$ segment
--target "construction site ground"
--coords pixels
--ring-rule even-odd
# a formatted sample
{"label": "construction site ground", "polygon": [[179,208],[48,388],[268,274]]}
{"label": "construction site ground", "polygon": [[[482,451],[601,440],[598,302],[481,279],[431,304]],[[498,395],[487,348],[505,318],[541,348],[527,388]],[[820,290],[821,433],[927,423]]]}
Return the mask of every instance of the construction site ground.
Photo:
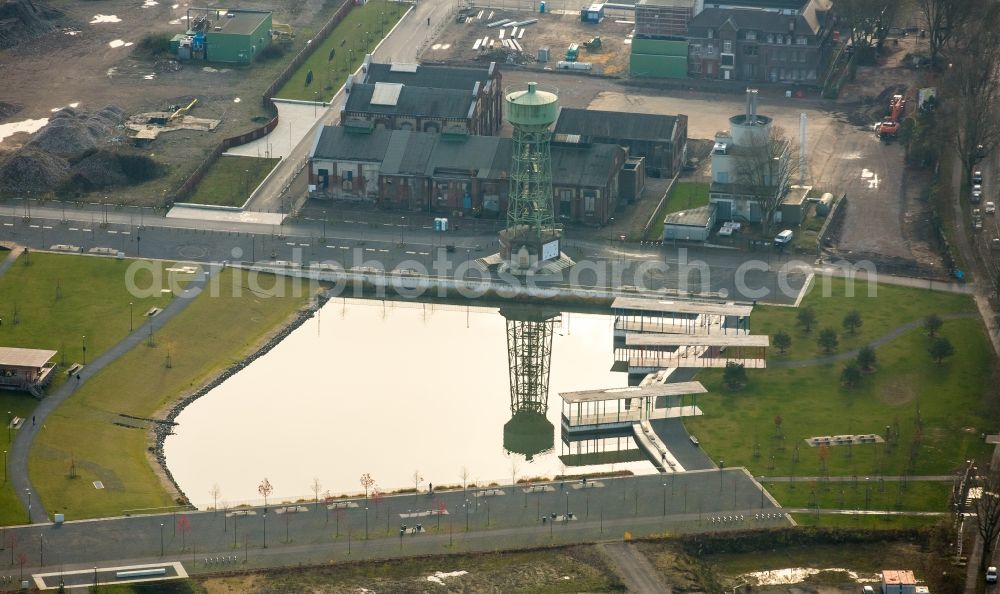
{"label": "construction site ground", "polygon": [[[562,60],[569,45],[573,43],[580,44],[577,62],[591,63],[595,74],[626,76],[628,72],[628,61],[630,46],[626,41],[634,28],[631,17],[624,14],[606,17],[601,24],[582,23],[578,12],[562,11],[555,13],[543,13],[495,8],[476,8],[469,12],[469,18],[464,22],[451,21],[441,32],[435,41],[424,48],[420,58],[424,61],[456,62],[489,61],[505,62],[509,59],[530,69],[552,69]],[[500,31],[504,30],[504,38],[509,37],[512,27],[487,27],[487,25],[504,19],[526,20],[538,19],[537,23],[518,28],[517,40],[524,50],[520,56],[500,47]],[[494,49],[485,51],[473,49],[477,40],[486,37],[494,41]],[[583,44],[596,36],[601,36],[602,48],[598,51],[587,51]],[[537,63],[538,48],[549,47],[549,62]]]}
{"label": "construction site ground", "polygon": [[[136,51],[145,35],[182,33],[188,4],[164,2],[147,6],[133,0],[104,0],[100,2],[51,1],[52,6],[64,12],[55,29],[0,54],[0,80],[4,81],[2,101],[23,107],[2,123],[49,117],[55,109],[76,103],[80,109],[97,110],[108,104],[119,106],[127,117],[136,113],[166,110],[171,105],[187,105],[193,97],[199,99],[190,116],[222,120],[215,132],[180,130],[159,136],[143,152],[167,166],[163,177],[138,185],[101,193],[113,202],[152,205],[161,203],[168,192],[176,188],[224,137],[240,134],[259,126],[268,117],[260,99],[263,91],[315,31],[327,20],[340,3],[334,0],[243,0],[239,7],[273,10],[275,22],[291,23],[297,37],[283,57],[246,66],[212,63],[185,62],[178,68],[162,58],[152,59]],[[0,140],[0,161],[23,144],[29,135],[21,133]]]}

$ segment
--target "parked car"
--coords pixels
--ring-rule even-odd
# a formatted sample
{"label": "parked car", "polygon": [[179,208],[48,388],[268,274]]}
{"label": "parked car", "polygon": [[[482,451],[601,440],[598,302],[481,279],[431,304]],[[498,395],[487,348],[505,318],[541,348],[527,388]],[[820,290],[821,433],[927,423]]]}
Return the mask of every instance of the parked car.
{"label": "parked car", "polygon": [[982,214],[982,212],[980,208],[973,208],[971,212],[972,219],[981,218]]}
{"label": "parked car", "polygon": [[981,217],[977,217],[979,218],[974,218],[972,222],[973,228],[973,229],[977,231],[982,230],[983,226],[983,222]]}
{"label": "parked car", "polygon": [[784,245],[788,244],[792,241],[793,235],[793,231],[789,229],[786,229],[782,231],[775,237],[774,242],[777,245]]}
{"label": "parked car", "polygon": [[996,212],[996,206],[994,202],[990,201],[986,202],[984,210],[986,214],[995,214]]}
{"label": "parked car", "polygon": [[982,191],[974,189],[970,196],[970,202],[974,204],[980,203],[982,199]]}
{"label": "parked car", "polygon": [[982,171],[977,169],[973,171],[972,178],[972,184],[983,184],[983,176]]}
{"label": "parked car", "polygon": [[985,579],[987,583],[991,583],[992,584],[997,583],[998,577],[997,566],[989,566],[986,571]]}

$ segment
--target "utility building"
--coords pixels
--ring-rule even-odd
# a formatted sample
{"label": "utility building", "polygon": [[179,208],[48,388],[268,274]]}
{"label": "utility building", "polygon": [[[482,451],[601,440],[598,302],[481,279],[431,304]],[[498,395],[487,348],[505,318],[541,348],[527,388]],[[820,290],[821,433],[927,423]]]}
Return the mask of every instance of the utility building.
{"label": "utility building", "polygon": [[258,53],[272,42],[272,13],[268,11],[214,8],[191,8],[187,9],[187,21],[189,28],[186,34],[175,35],[171,42],[171,49],[180,60],[199,60],[229,63],[250,63],[255,59]]}
{"label": "utility building", "polygon": [[41,391],[51,379],[51,374],[56,365],[50,361],[56,355],[56,351],[5,347],[0,347],[0,389],[9,389],[26,391],[37,397],[41,397]]}

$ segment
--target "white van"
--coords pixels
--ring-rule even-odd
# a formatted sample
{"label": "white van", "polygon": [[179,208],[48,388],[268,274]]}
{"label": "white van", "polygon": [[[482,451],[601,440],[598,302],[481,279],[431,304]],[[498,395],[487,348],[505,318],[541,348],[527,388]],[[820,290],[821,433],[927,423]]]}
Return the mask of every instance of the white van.
{"label": "white van", "polygon": [[793,231],[788,229],[782,231],[775,237],[774,242],[777,245],[783,245],[788,244],[792,241],[793,235]]}

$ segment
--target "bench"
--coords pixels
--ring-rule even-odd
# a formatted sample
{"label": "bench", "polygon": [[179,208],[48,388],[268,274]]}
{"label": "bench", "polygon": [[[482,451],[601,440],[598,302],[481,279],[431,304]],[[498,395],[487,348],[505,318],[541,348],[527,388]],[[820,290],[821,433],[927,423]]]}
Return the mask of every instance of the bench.
{"label": "bench", "polygon": [[120,579],[123,578],[137,578],[141,577],[164,576],[167,572],[166,568],[161,567],[155,568],[121,571],[116,572],[115,577]]}
{"label": "bench", "polygon": [[83,366],[78,363],[74,363],[66,370],[66,375],[71,377],[81,370],[82,370]]}
{"label": "bench", "polygon": [[14,428],[15,429],[19,428],[22,423],[23,423],[23,419],[20,417],[14,416],[9,425],[10,428]]}

